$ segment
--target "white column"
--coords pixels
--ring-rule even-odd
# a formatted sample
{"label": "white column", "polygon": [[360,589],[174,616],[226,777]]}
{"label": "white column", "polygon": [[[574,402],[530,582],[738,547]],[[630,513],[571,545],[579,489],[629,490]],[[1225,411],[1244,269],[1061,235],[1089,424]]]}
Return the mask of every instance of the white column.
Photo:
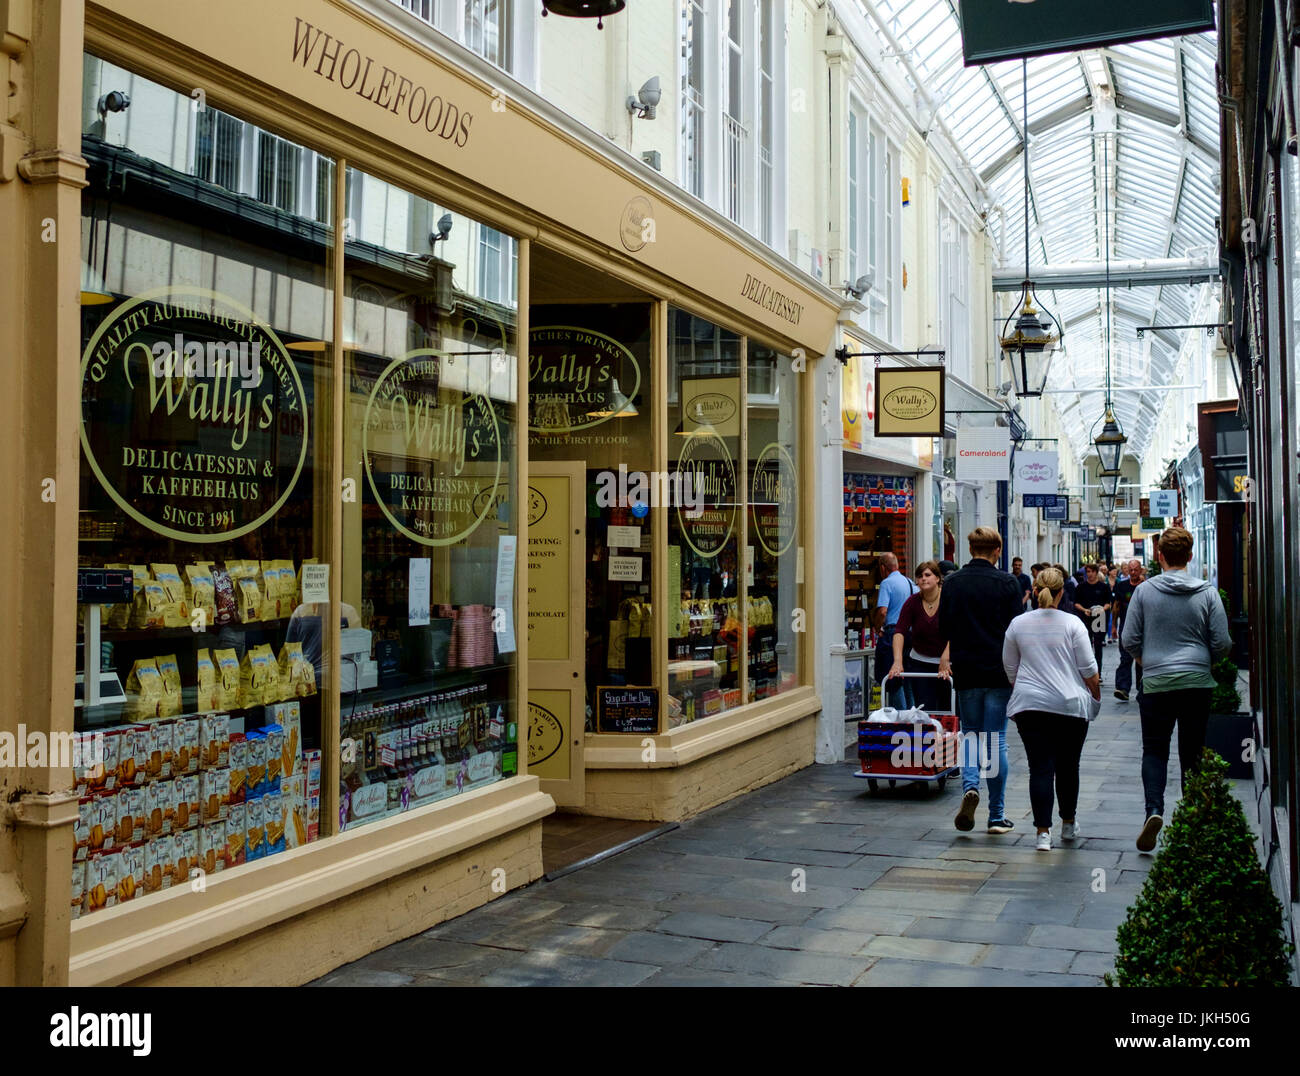
{"label": "white column", "polygon": [[841,414],[841,364],[829,354],[815,366],[814,380],[816,427],[808,434],[813,451],[814,508],[811,556],[817,566],[816,583],[820,592],[815,606],[817,651],[812,656],[814,682],[822,702],[822,710],[818,718],[815,761],[834,765],[844,759],[844,630],[843,599],[844,553],[842,497],[843,449]]}

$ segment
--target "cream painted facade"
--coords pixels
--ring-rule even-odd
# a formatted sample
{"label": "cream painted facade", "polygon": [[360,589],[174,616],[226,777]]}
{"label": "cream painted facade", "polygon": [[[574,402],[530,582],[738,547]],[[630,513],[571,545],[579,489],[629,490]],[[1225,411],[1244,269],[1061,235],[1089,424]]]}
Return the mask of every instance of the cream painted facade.
{"label": "cream painted facade", "polygon": [[[18,271],[0,277],[0,314],[21,389],[1,404],[8,449],[0,483],[13,512],[0,563],[13,615],[0,620],[0,729],[71,730],[76,633],[71,567],[77,563],[78,406],[79,260],[75,243],[44,238],[78,234],[86,170],[80,139],[92,102],[82,84],[84,50],[186,96],[201,87],[212,105],[475,218],[519,240],[519,334],[526,334],[530,259],[545,249],[654,302],[660,385],[666,379],[665,328],[669,303],[805,361],[802,504],[810,623],[797,690],[655,736],[649,756],[636,740],[596,734],[585,738],[585,811],[636,818],[682,819],[819,759],[843,757],[833,718],[843,679],[831,653],[840,631],[840,507],[814,495],[842,473],[840,367],[830,353],[844,343],[888,350],[939,346],[966,357],[956,375],[991,408],[998,381],[990,281],[997,255],[986,234],[987,207],[945,132],[929,126],[897,63],[855,4],[772,3],[766,38],[751,21],[744,44],[767,40],[771,62],[740,56],[749,121],[768,85],[769,144],[746,143],[741,171],[728,174],[724,151],[732,134],[717,97],[726,42],[715,4],[698,5],[707,18],[700,200],[682,190],[690,180],[682,132],[682,4],[633,4],[598,33],[590,23],[527,13],[507,29],[514,80],[484,58],[457,5],[383,0],[306,0],[271,6],[244,0],[192,10],[160,0],[8,0],[0,5],[0,63],[17,89],[0,118],[0,245]],[[271,864],[229,872],[211,886],[69,922],[68,872],[77,807],[70,770],[50,767],[0,772],[0,983],[228,982],[250,945],[278,956],[265,981],[298,982],[493,898],[492,868],[503,868],[509,889],[540,877],[540,821],[555,805],[521,760],[519,775],[457,799],[297,849]],[[295,54],[295,32],[305,21],[456,101],[475,121],[460,147],[423,137],[405,118],[342,90]],[[859,159],[854,182],[877,187],[876,215],[853,226],[848,114],[856,109],[882,155]],[[870,230],[883,229],[867,303],[849,301],[842,288]],[[662,98],[655,120],[632,117],[625,102],[652,75],[661,78]],[[628,232],[628,208],[639,198],[649,206],[653,238],[639,246]],[[473,265],[473,240],[463,229],[452,233],[457,265]],[[945,280],[964,282],[964,320],[954,317]],[[728,220],[727,176],[741,176],[740,212]],[[881,451],[921,470],[916,446],[891,445]],[[140,147],[151,137],[146,94],[134,119]],[[340,435],[328,464],[333,483],[345,476]],[[362,229],[410,228],[410,221],[365,218]],[[322,953],[302,942],[324,930],[337,940]],[[1044,409],[1034,433],[1057,437],[1048,405]],[[329,541],[335,563],[345,542],[340,518]],[[527,691],[526,648],[521,645],[517,692]],[[180,147],[151,146],[151,155],[180,159]],[[518,587],[516,623],[527,622],[526,598]],[[659,423],[656,450],[666,455],[669,431]],[[323,337],[343,340],[340,313]],[[323,818],[337,808],[336,792],[325,792]],[[336,719],[322,746],[338,752]],[[519,363],[518,398],[529,390]]]}

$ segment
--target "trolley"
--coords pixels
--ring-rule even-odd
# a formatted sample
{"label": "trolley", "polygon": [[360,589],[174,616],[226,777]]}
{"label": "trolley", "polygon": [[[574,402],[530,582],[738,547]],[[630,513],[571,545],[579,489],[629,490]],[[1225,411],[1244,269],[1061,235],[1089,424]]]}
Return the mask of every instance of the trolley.
{"label": "trolley", "polygon": [[[959,774],[958,758],[960,739],[958,716],[955,711],[956,690],[954,685],[951,689],[953,710],[949,712],[927,712],[941,727],[926,723],[918,727],[915,722],[875,722],[864,720],[858,721],[858,753],[861,769],[852,776],[867,781],[872,793],[878,789],[880,780],[887,780],[892,788],[899,782],[935,783],[939,792],[944,790],[947,778]],[[904,678],[938,679],[938,673],[910,672],[902,674]],[[888,693],[882,690],[882,703]]]}

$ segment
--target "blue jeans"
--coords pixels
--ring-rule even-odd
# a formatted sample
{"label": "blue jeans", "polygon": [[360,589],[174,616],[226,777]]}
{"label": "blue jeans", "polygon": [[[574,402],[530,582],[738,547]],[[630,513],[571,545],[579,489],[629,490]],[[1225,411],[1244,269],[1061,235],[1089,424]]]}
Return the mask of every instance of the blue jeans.
{"label": "blue jeans", "polygon": [[[1007,707],[1011,692],[1009,688],[976,688],[957,691],[958,714],[962,733],[962,791],[978,790],[981,771],[985,773],[989,802],[989,820],[994,821],[1003,818],[1005,809],[1004,796],[1008,770],[1008,758],[1006,741]],[[996,740],[997,755],[993,756],[994,736]]]}

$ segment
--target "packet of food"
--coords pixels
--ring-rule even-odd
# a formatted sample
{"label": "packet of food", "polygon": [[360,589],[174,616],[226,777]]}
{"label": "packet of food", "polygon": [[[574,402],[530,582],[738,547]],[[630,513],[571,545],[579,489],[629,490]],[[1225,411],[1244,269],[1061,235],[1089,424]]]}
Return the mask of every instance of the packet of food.
{"label": "packet of food", "polygon": [[289,777],[303,772],[301,753],[301,704],[296,700],[281,703],[268,711],[268,716],[283,729],[283,737],[281,747],[281,772],[283,777]]}
{"label": "packet of food", "polygon": [[209,712],[201,715],[200,749],[200,769],[213,769],[228,766],[229,752],[229,714],[224,712]]}
{"label": "packet of food", "polygon": [[[74,825],[74,863],[84,863],[90,852],[91,835],[98,822],[98,806],[93,797],[85,796],[78,800],[78,817]],[[102,830],[98,835],[96,850],[103,847],[103,835]]]}
{"label": "packet of food", "polygon": [[283,643],[278,661],[281,682],[285,685],[284,695],[288,698],[303,697],[316,693],[315,672],[313,667],[303,654],[301,641]]}
{"label": "packet of food", "polygon": [[185,596],[185,585],[175,564],[153,563],[150,567],[155,580],[162,587],[165,597],[164,610],[164,627],[189,627],[189,611]]}
{"label": "packet of food", "polygon": [[201,648],[196,653],[196,665],[197,709],[202,710],[213,710],[222,708],[223,704],[222,694],[217,672],[217,667],[213,660],[211,650],[207,648]]}
{"label": "packet of food", "polygon": [[245,708],[265,704],[266,700],[267,687],[272,678],[272,667],[274,663],[270,655],[269,647],[257,646],[246,652],[240,667],[240,676],[238,696],[238,708]]}
{"label": "packet of food", "polygon": [[219,704],[212,708],[230,710],[239,706],[239,690],[241,673],[239,660],[234,648],[213,650],[213,656],[217,671],[217,681]]}
{"label": "packet of food", "polygon": [[160,655],[156,661],[164,685],[164,697],[159,709],[159,716],[167,717],[179,714],[183,708],[183,692],[180,671],[176,655]]}
{"label": "packet of food", "polygon": [[[133,842],[137,837],[135,828],[134,797],[145,789],[126,788],[118,791],[110,800],[113,806],[114,845],[120,848]],[[141,840],[144,834],[140,834]]]}
{"label": "packet of food", "polygon": [[278,792],[269,792],[262,797],[262,806],[265,818],[266,855],[275,854],[286,850],[286,811],[282,795]]}
{"label": "packet of food", "polygon": [[266,790],[267,754],[266,736],[262,730],[253,730],[246,735],[246,753],[247,761],[246,784],[246,801],[260,797]]}
{"label": "packet of food", "polygon": [[123,849],[121,863],[118,891],[119,903],[125,903],[132,900],[144,889],[145,873],[145,842],[136,842]]}
{"label": "packet of food", "polygon": [[145,782],[147,764],[149,753],[149,731],[147,725],[130,725],[121,727],[117,735],[117,757],[115,789],[137,786]]}
{"label": "packet of food", "polygon": [[122,860],[120,852],[115,850],[91,854],[86,861],[86,896],[83,908],[85,915],[117,905],[118,900],[118,888]]}
{"label": "packet of food", "polygon": [[260,561],[257,578],[260,586],[262,598],[259,618],[263,620],[274,620],[280,618],[280,578],[278,568],[273,560]]}
{"label": "packet of food", "polygon": [[246,860],[246,837],[247,819],[246,804],[242,802],[237,804],[231,804],[227,821],[227,865],[232,867],[243,864]]}
{"label": "packet of food", "polygon": [[146,824],[147,836],[151,838],[171,833],[171,824],[174,819],[175,811],[174,790],[171,782],[158,781],[146,785]]}
{"label": "packet of food", "polygon": [[226,820],[228,815],[230,788],[230,779],[228,767],[205,770],[200,775],[201,824]]}
{"label": "packet of food", "polygon": [[176,805],[172,831],[178,831],[199,826],[202,801],[200,774],[188,774],[175,778],[174,783],[176,790]]}
{"label": "packet of food", "polygon": [[130,626],[134,628],[153,629],[165,627],[167,618],[167,606],[166,593],[161,585],[155,580],[148,578],[136,587]]}
{"label": "packet of food", "polygon": [[117,794],[126,798],[130,812],[133,817],[133,839],[138,841],[147,839],[148,830],[149,798],[146,786],[122,790]]}
{"label": "packet of food", "polygon": [[255,622],[261,619],[262,605],[262,595],[255,576],[250,574],[242,576],[235,581],[238,614],[238,618],[241,623]]}
{"label": "packet of food", "polygon": [[232,733],[230,737],[229,759],[230,783],[230,804],[242,803],[246,798],[248,757],[247,744],[244,734]]}
{"label": "packet of food", "polygon": [[306,813],[307,827],[307,839],[308,843],[315,841],[319,836],[320,812],[320,794],[318,790],[314,792],[308,792]]}
{"label": "packet of food", "polygon": [[188,564],[185,569],[188,588],[187,596],[192,623],[195,612],[202,612],[199,631],[206,630],[215,624],[215,588],[211,567],[205,563]]}
{"label": "packet of food", "polygon": [[219,627],[232,624],[237,621],[238,611],[234,584],[227,570],[212,568],[212,574],[214,593],[214,624]]}
{"label": "packet of food", "polygon": [[225,869],[227,854],[227,822],[217,822],[200,827],[198,834],[198,845],[199,865],[205,873],[210,875]]}
{"label": "packet of food", "polygon": [[282,780],[281,795],[286,821],[285,828],[286,848],[300,847],[308,843],[307,835],[305,784],[305,777],[300,773]]}
{"label": "packet of food", "polygon": [[266,785],[264,792],[280,792],[280,782],[283,771],[283,756],[282,752],[284,737],[282,728],[279,724],[265,726],[261,731],[265,734],[266,766]]}
{"label": "packet of food", "polygon": [[88,767],[86,777],[86,790],[88,794],[96,795],[115,790],[117,783],[117,772],[119,764],[121,728],[111,728],[102,732],[102,756],[99,764]]}
{"label": "packet of food", "polygon": [[135,718],[161,716],[164,704],[165,686],[155,658],[136,659],[129,675],[124,689],[127,697],[126,711],[128,716]]}
{"label": "packet of food", "polygon": [[174,867],[174,837],[169,836],[160,836],[148,841],[145,846],[145,893],[154,893],[170,887],[172,883],[172,874]]}
{"label": "packet of food", "polygon": [[85,898],[86,878],[87,867],[84,859],[73,864],[71,880],[71,919],[78,919],[82,913]]}
{"label": "packet of food", "polygon": [[172,778],[175,723],[171,721],[156,721],[149,724],[149,756],[146,766],[148,780],[163,780]]}
{"label": "packet of food", "polygon": [[245,803],[247,840],[246,849],[246,861],[251,862],[264,857],[266,853],[265,836],[266,819],[263,796]]}
{"label": "packet of food", "polygon": [[93,819],[88,847],[89,854],[101,851],[112,850],[118,848],[117,832],[120,819],[116,793],[109,793],[94,798]]}
{"label": "packet of food", "polygon": [[280,589],[279,594],[281,614],[281,618],[290,616],[299,604],[297,600],[297,582],[292,559],[281,559],[275,562],[278,568]]}
{"label": "packet of food", "polygon": [[194,870],[199,869],[199,854],[198,829],[190,829],[175,836],[176,858],[176,868],[173,878],[174,884],[180,885],[188,883]]}
{"label": "packet of food", "polygon": [[198,773],[200,764],[200,719],[197,715],[177,718],[173,725],[173,775]]}

